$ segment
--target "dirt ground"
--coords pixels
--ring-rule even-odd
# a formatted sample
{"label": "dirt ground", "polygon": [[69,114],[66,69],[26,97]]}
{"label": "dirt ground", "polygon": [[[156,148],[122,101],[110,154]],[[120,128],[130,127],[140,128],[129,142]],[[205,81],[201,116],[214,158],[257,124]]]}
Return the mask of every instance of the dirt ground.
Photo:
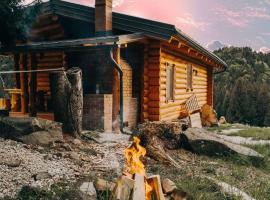
{"label": "dirt ground", "polygon": [[[7,166],[15,163],[0,163],[1,174],[0,186],[5,186],[5,190],[0,187],[2,189],[0,199],[82,199],[80,195],[79,188],[80,184],[85,181],[93,181],[98,177],[113,181],[121,174],[124,164],[124,158],[123,153],[125,148],[131,143],[130,136],[124,135],[101,135],[101,137],[94,137],[90,134],[91,137],[85,138],[85,140],[79,141],[66,137],[64,143],[55,144],[47,148],[25,145],[13,141],[1,140],[0,143],[0,157],[7,156],[20,159],[21,163],[16,166]],[[241,199],[240,197],[229,195],[223,191],[221,187],[209,179],[209,177],[221,181],[225,182],[245,192],[253,198],[259,200],[270,199],[270,145],[247,145],[262,154],[265,158],[250,158],[243,156],[232,155],[226,156],[216,156],[212,157],[205,155],[195,155],[189,152],[182,150],[175,150],[168,153],[180,164],[181,168],[177,168],[159,163],[154,160],[147,157],[143,158],[143,162],[145,163],[148,175],[154,174],[158,174],[163,178],[169,178],[175,182],[179,188],[188,193],[188,199],[214,200],[219,199],[223,200]],[[208,130],[222,134],[222,130],[227,130],[231,128],[226,126]],[[98,194],[98,199],[108,200],[109,193]],[[16,179],[16,173],[21,174],[21,178]],[[44,174],[44,169],[49,174]],[[246,126],[243,130],[248,130]],[[57,171],[55,168],[62,169]],[[37,181],[37,175],[40,175]],[[237,134],[236,130],[233,134]]]}

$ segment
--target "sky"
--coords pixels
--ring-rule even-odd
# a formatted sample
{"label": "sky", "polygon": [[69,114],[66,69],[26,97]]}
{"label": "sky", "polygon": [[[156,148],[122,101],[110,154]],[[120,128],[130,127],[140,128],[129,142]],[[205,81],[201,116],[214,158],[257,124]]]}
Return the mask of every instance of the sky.
{"label": "sky", "polygon": [[[251,47],[255,50],[270,51],[270,0],[114,0],[114,11],[145,18],[173,24],[196,40],[204,46],[206,46],[214,41],[218,41],[225,45],[240,46],[247,46]],[[65,0],[67,1],[92,6],[94,6],[94,0]]]}

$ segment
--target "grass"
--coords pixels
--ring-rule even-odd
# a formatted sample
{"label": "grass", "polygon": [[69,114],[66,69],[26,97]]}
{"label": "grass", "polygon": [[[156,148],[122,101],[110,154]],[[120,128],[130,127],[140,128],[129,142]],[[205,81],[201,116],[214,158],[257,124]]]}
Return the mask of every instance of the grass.
{"label": "grass", "polygon": [[[185,191],[190,194],[189,199],[207,199],[211,200],[220,199],[239,199],[239,197],[231,197],[223,193],[219,187],[207,179],[202,178],[206,176],[214,178],[220,181],[223,181],[245,192],[252,197],[258,200],[270,199],[270,145],[249,145],[248,147],[253,149],[263,155],[265,158],[259,158],[243,156],[234,154],[235,155],[219,156],[212,156],[198,155],[193,158],[192,162],[188,162],[181,164],[181,169],[175,169],[158,165],[151,167],[151,172],[159,174],[163,177],[167,177],[174,181],[177,185]],[[250,127],[245,125],[235,124],[229,124],[211,128],[210,131],[221,132],[222,130],[235,129],[244,129],[233,135],[237,135],[249,137],[253,137],[257,139],[270,139],[270,128],[266,128]],[[187,157],[180,154],[175,159],[181,160],[181,157]]]}
{"label": "grass", "polygon": [[190,171],[188,174],[184,166],[183,165],[183,169],[177,169],[169,167],[164,168],[164,166],[160,165],[155,165],[154,167],[150,167],[150,169],[151,173],[156,174],[160,174],[162,178],[163,177],[169,178],[174,181],[179,189],[184,191],[188,193],[188,199],[191,200],[217,200],[215,199],[224,200],[236,200],[239,198],[235,197],[231,197],[223,193],[219,187],[215,184],[207,179],[197,176],[195,171]]}
{"label": "grass", "polygon": [[270,140],[270,128],[251,127],[248,128],[243,130],[238,131],[240,132],[229,134],[232,136],[250,137],[251,137],[257,140]]}
{"label": "grass", "polygon": [[226,125],[222,125],[219,127],[212,127],[208,128],[208,130],[222,134],[223,129],[224,130],[237,129],[243,129],[237,132],[227,134],[231,136],[251,137],[255,140],[270,140],[270,128],[268,127],[252,127],[247,125],[235,124],[224,124]]}
{"label": "grass", "polygon": [[72,185],[65,183],[57,183],[59,184],[52,185],[50,191],[47,191],[41,190],[27,186],[24,186],[15,198],[5,198],[2,200],[80,200],[84,199],[82,198],[80,193],[77,188]]}

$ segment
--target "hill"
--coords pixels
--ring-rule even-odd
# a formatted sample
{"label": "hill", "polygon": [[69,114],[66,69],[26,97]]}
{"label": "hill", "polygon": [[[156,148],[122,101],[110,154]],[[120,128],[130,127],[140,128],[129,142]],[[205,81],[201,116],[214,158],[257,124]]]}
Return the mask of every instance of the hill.
{"label": "hill", "polygon": [[270,58],[270,54],[266,54],[254,52],[251,48],[245,47],[246,48],[227,47],[216,51],[214,53],[223,59],[227,63],[229,67],[226,72],[215,75],[215,95],[214,97],[216,110],[219,116],[225,116],[228,121],[234,123],[236,122],[241,123],[259,126],[270,126]]}

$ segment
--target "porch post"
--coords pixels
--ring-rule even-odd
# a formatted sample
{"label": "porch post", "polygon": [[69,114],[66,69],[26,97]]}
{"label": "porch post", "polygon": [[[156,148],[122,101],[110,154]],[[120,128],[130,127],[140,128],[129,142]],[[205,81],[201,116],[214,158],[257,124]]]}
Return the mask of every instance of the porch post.
{"label": "porch post", "polygon": [[[26,113],[28,112],[28,102],[29,98],[28,93],[28,74],[26,73],[21,72],[20,75],[20,82],[21,96],[21,112],[25,114]],[[20,70],[27,70],[27,54],[21,54],[20,57],[21,62],[20,63]]]}
{"label": "porch post", "polygon": [[[18,54],[14,54],[14,63],[15,71],[19,71],[20,69],[20,55]],[[16,75],[16,88],[20,88],[20,74],[16,73],[15,77]]]}
{"label": "porch post", "polygon": [[207,104],[211,106],[213,106],[213,94],[214,86],[213,88],[214,83],[213,70],[214,69],[210,68],[207,71]]}
{"label": "porch post", "polygon": [[[120,131],[120,110],[120,79],[119,74],[116,68],[113,68],[113,87],[112,91],[113,95],[113,111],[112,115],[113,127],[113,131],[117,133],[121,132]],[[114,54],[113,56],[115,60],[119,65],[120,63],[120,47],[119,47],[115,49],[113,53]],[[114,123],[117,121],[118,121],[118,123]]]}
{"label": "porch post", "polygon": [[[35,117],[37,116],[36,103],[36,99],[37,81],[37,73],[35,72],[31,72],[30,81],[30,117]],[[36,70],[37,68],[37,63],[36,56],[33,52],[30,57],[30,69],[32,70]]]}

